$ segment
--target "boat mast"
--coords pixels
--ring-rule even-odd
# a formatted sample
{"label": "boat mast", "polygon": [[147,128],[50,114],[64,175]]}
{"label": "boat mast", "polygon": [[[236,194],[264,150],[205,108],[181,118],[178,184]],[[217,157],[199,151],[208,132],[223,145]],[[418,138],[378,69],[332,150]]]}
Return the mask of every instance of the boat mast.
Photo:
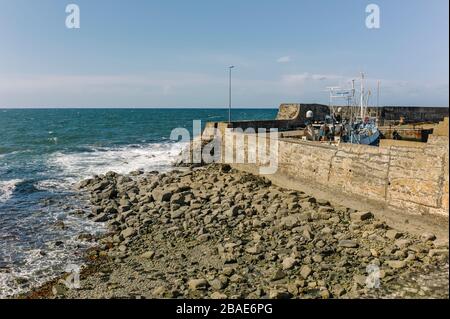
{"label": "boat mast", "polygon": [[377,82],[377,108],[379,108],[379,104],[380,92],[380,83],[381,83],[379,79]]}
{"label": "boat mast", "polygon": [[352,112],[351,110],[352,123],[354,120],[355,114],[356,112],[355,107],[356,103],[355,98],[355,79],[352,79]]}
{"label": "boat mast", "polygon": [[364,118],[364,97],[365,93],[364,80],[364,73],[361,72],[361,86],[360,103],[360,116],[363,121]]}

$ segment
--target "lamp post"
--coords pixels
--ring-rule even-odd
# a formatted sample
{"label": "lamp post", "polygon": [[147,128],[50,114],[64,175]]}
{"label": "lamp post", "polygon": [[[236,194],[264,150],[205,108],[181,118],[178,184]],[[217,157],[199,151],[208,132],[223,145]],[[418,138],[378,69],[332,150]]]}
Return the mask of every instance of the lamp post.
{"label": "lamp post", "polygon": [[381,83],[378,79],[377,84],[377,106],[379,109],[380,104],[379,106],[380,96],[380,83]]}
{"label": "lamp post", "polygon": [[233,70],[234,66],[229,66],[229,117],[228,122],[230,125],[231,121],[231,115],[232,97],[232,68]]}

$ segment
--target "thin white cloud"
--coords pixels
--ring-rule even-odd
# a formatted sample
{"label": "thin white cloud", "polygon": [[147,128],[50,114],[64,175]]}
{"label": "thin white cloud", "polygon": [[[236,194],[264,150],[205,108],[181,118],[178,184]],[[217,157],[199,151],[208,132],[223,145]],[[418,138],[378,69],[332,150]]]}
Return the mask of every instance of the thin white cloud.
{"label": "thin white cloud", "polygon": [[[225,106],[228,102],[228,82],[226,76],[214,76],[209,74],[199,73],[163,72],[144,75],[85,75],[81,76],[63,75],[0,75],[0,107],[31,107],[35,106],[58,107],[124,107],[131,106],[135,107],[208,106]],[[350,87],[352,77],[346,75],[310,73],[306,72],[282,75],[276,78],[261,79],[234,77],[233,88],[235,105],[244,106],[276,106],[280,103],[288,101],[327,103],[328,95],[325,87],[332,86]],[[448,105],[448,83],[440,83],[424,85],[407,81],[381,79],[381,103],[404,105],[412,104],[435,105]],[[377,80],[369,78],[366,83],[368,88],[376,90]]]}
{"label": "thin white cloud", "polygon": [[162,74],[153,74],[148,76],[126,75],[84,75],[80,76],[62,75],[16,75],[0,76],[0,93],[14,93],[18,92],[25,93],[37,93],[49,90],[56,91],[56,90],[71,91],[87,90],[93,92],[98,92],[115,89],[122,91],[126,91],[131,89],[143,89],[158,93],[169,94],[173,89],[187,87],[194,87],[204,85],[208,83],[222,81],[221,79],[215,78],[205,74],[183,73],[166,73]]}
{"label": "thin white cloud", "polygon": [[314,82],[334,82],[334,85],[344,82],[347,82],[348,77],[332,74],[312,74],[305,72],[306,73],[294,74],[288,74],[282,76],[282,82],[289,86],[300,86],[306,83],[312,84],[310,83]]}
{"label": "thin white cloud", "polygon": [[287,63],[291,62],[291,57],[289,56],[283,56],[279,58],[278,58],[276,62],[279,63]]}

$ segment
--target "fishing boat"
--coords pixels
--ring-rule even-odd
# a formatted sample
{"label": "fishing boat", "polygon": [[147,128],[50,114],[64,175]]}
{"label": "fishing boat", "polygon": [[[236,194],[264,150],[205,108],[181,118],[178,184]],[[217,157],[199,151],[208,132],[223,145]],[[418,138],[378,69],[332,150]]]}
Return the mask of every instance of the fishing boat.
{"label": "fishing boat", "polygon": [[[371,94],[370,90],[366,91],[365,84],[365,75],[361,72],[360,85],[360,89],[358,93],[355,84],[355,80],[352,80],[352,85],[351,89],[343,89],[339,87],[328,87],[330,99],[329,107],[330,111],[330,116],[324,121],[329,123],[328,126],[332,125],[331,131],[335,132],[335,135],[339,135],[340,141],[347,143],[370,145],[378,145],[381,134],[378,128],[377,122],[377,118],[369,116],[367,111]],[[342,114],[342,106],[336,106],[334,102],[337,99],[341,100],[344,99],[347,101],[347,107],[349,111],[344,117]],[[378,92],[379,90],[379,81],[378,83]]]}

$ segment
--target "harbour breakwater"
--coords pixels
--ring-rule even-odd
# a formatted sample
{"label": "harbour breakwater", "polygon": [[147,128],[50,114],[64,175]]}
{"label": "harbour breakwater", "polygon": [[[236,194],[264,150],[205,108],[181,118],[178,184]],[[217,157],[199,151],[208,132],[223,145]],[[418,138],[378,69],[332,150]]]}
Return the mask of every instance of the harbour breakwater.
{"label": "harbour breakwater", "polygon": [[[291,105],[280,108],[280,120],[268,121],[253,121],[226,123],[208,123],[203,133],[203,142],[219,138],[221,146],[217,159],[218,162],[231,164],[236,168],[257,174],[268,163],[259,160],[258,155],[265,152],[260,150],[261,144],[254,131],[245,131],[253,127],[271,127],[280,128],[281,132],[275,138],[267,133],[263,147],[276,144],[277,169],[275,173],[266,176],[280,186],[287,185],[310,193],[321,194],[328,198],[342,199],[341,203],[350,204],[349,197],[357,201],[367,203],[368,207],[381,211],[390,210],[410,214],[449,217],[448,193],[449,185],[449,152],[448,117],[435,127],[434,132],[429,137],[427,143],[419,143],[389,140],[382,140],[379,147],[341,143],[337,145],[306,141],[292,137],[283,132],[282,128],[289,126],[293,127],[304,120],[303,114],[312,105],[305,105],[296,111]],[[245,162],[236,161],[236,154],[240,152]],[[291,120],[284,119],[286,114],[290,114]],[[249,161],[250,157],[257,160]]]}

